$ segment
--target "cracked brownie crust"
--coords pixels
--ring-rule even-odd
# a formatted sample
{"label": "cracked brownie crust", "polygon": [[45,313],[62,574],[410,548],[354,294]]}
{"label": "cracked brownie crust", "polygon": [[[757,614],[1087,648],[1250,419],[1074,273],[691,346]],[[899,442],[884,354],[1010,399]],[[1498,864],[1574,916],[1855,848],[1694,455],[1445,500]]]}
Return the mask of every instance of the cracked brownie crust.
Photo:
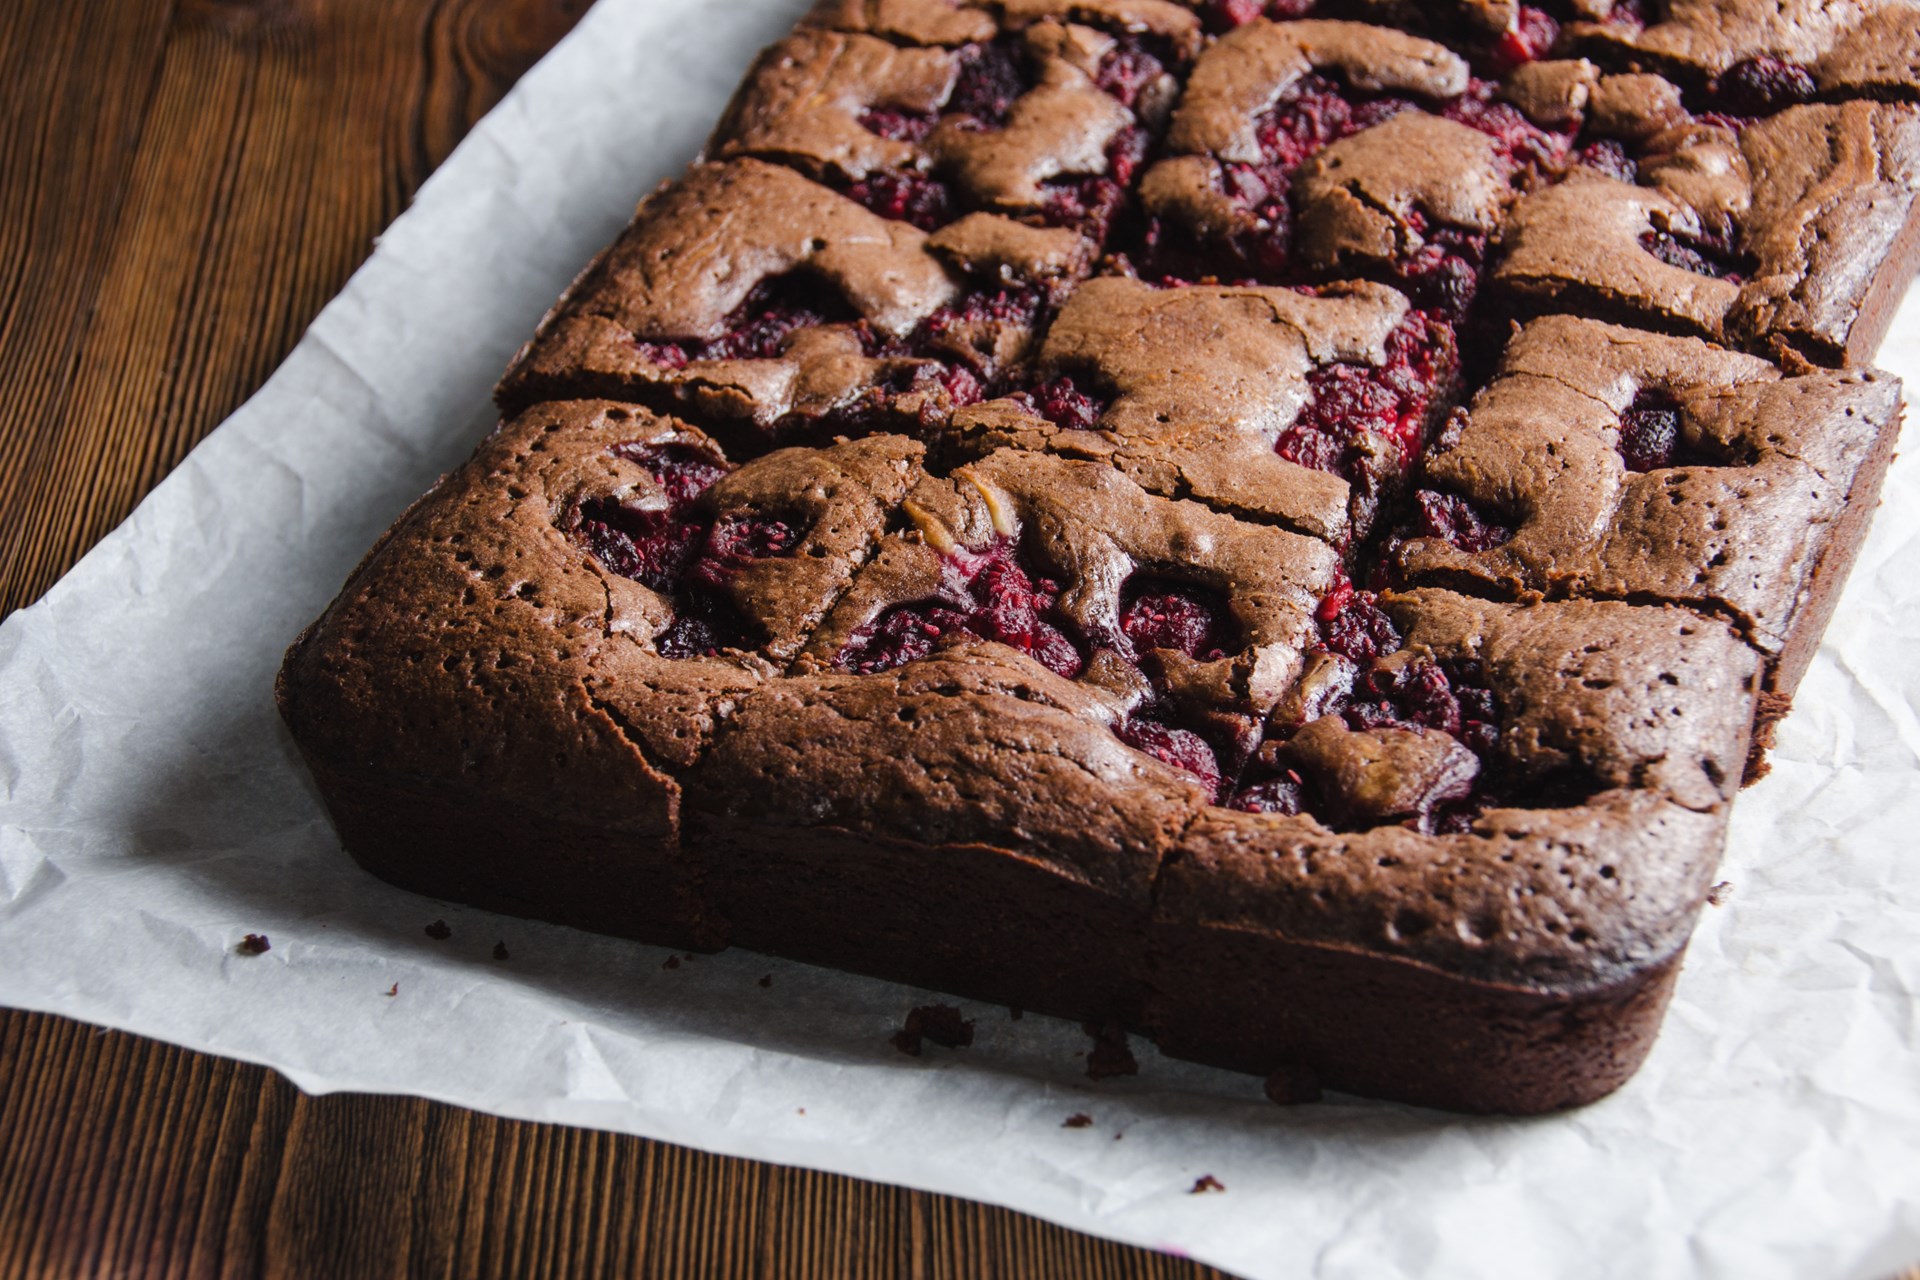
{"label": "cracked brownie crust", "polygon": [[689,173],[653,194],[549,314],[498,388],[508,421],[394,526],[286,658],[280,705],[350,852],[374,873],[419,892],[686,948],[738,945],[1147,1033],[1168,1053],[1241,1070],[1461,1110],[1538,1112],[1594,1100],[1627,1079],[1649,1048],[1724,842],[1728,809],[1806,669],[1862,537],[1899,432],[1900,386],[1866,367],[1919,253],[1920,128],[1912,5],[1580,0],[1414,5],[1374,0],[826,0],[757,62]]}

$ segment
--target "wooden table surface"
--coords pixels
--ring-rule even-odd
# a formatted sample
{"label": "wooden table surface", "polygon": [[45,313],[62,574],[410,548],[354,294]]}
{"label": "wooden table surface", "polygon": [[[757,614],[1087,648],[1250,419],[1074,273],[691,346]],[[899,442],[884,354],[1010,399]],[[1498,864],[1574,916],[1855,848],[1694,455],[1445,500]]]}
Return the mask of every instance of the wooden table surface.
{"label": "wooden table surface", "polygon": [[[586,0],[0,0],[0,515],[0,616],[34,600],[268,376],[463,132],[581,15]],[[367,1275],[736,1277],[1201,1277],[1220,1273],[959,1200],[605,1134],[504,1120],[410,1099],[304,1096],[272,1072],[50,1017],[0,1010],[0,1277],[285,1275],[341,1278]]]}

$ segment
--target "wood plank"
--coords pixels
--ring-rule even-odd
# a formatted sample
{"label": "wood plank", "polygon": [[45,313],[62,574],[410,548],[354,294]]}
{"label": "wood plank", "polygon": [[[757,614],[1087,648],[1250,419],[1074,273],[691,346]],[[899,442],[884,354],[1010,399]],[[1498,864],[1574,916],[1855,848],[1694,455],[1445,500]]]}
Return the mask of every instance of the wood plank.
{"label": "wood plank", "polygon": [[583,0],[254,0],[185,0],[124,5],[94,0],[67,16],[58,0],[37,0],[5,19],[8,123],[0,159],[6,209],[23,230],[0,230],[0,363],[14,392],[0,403],[0,508],[9,514],[0,543],[0,614],[35,598],[272,371],[416,189],[470,125],[584,10]]}
{"label": "wood plank", "polygon": [[509,1121],[414,1099],[352,1096],[306,1097],[271,1072],[52,1017],[0,1010],[0,1235],[0,1277],[41,1280],[84,1274],[146,1277],[575,1276],[784,1277],[861,1280],[998,1276],[1097,1277],[1114,1280],[1190,1280],[1221,1275],[1185,1261],[1098,1241],[1010,1211],[849,1178],[794,1170],[603,1133]]}

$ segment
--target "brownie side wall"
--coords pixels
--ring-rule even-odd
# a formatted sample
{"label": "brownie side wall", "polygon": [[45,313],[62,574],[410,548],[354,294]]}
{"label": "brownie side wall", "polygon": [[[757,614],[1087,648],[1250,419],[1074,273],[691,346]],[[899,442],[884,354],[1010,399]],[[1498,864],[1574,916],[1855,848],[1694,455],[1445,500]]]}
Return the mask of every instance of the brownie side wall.
{"label": "brownie side wall", "polygon": [[713,901],[735,943],[754,950],[1068,1018],[1138,1024],[1144,991],[1137,966],[1148,906],[1094,887],[1014,850],[974,845],[933,846],[838,829],[780,827],[690,816],[687,840],[702,851]]}
{"label": "brownie side wall", "polygon": [[1171,1056],[1264,1076],[1307,1069],[1325,1088],[1469,1113],[1537,1114],[1586,1104],[1614,1091],[1635,1072],[1653,1044],[1678,971],[1679,954],[1649,965],[1616,985],[1578,994],[1556,994],[1464,980],[1397,959],[1325,946],[1307,945],[1227,926],[1165,923],[1155,926],[1149,949],[1155,973],[1145,1027],[1160,1049]]}
{"label": "brownie side wall", "polygon": [[310,754],[305,757],[347,851],[363,869],[407,891],[499,912],[677,948],[711,952],[727,945],[723,927],[703,907],[697,868],[667,826],[643,823],[626,832],[527,809],[485,791],[340,769]]}
{"label": "brownie side wall", "polygon": [[[1909,285],[1920,271],[1920,199],[1911,204],[1907,220],[1892,241],[1856,311],[1855,319],[1848,330],[1845,350],[1826,362],[1849,368],[1870,367],[1886,335]],[[1791,367],[1787,354],[1795,335],[1770,334],[1776,354]]]}
{"label": "brownie side wall", "polygon": [[1898,446],[1905,406],[1895,413],[1894,422],[1875,439],[1872,451],[1857,472],[1840,516],[1829,532],[1825,546],[1811,570],[1812,585],[1806,605],[1799,612],[1792,631],[1770,671],[1766,691],[1790,702],[1814,657],[1857,559],[1882,493],[1884,481]]}
{"label": "brownie side wall", "polygon": [[1811,567],[1811,589],[1780,652],[1769,665],[1766,684],[1758,698],[1743,787],[1758,781],[1771,771],[1767,758],[1774,746],[1778,725],[1791,711],[1795,694],[1818,650],[1846,584],[1857,561],[1882,494],[1886,474],[1897,451],[1904,414],[1903,402],[1892,425],[1875,439],[1873,450],[1856,474],[1840,517],[1830,531],[1821,554]]}

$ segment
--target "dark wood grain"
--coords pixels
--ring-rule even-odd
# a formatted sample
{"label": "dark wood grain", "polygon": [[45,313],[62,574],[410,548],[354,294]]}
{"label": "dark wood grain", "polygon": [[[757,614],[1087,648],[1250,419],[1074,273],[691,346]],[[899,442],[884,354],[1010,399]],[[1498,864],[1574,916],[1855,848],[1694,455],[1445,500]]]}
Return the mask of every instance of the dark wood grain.
{"label": "dark wood grain", "polygon": [[[8,0],[0,5],[0,548],[0,616],[35,599],[268,375],[460,136],[579,15],[585,0]],[[410,1099],[304,1096],[271,1072],[49,1017],[0,1010],[0,1277],[390,1276],[947,1278],[1040,1276],[1187,1280],[1219,1273],[958,1200],[597,1133],[518,1123]]]}

